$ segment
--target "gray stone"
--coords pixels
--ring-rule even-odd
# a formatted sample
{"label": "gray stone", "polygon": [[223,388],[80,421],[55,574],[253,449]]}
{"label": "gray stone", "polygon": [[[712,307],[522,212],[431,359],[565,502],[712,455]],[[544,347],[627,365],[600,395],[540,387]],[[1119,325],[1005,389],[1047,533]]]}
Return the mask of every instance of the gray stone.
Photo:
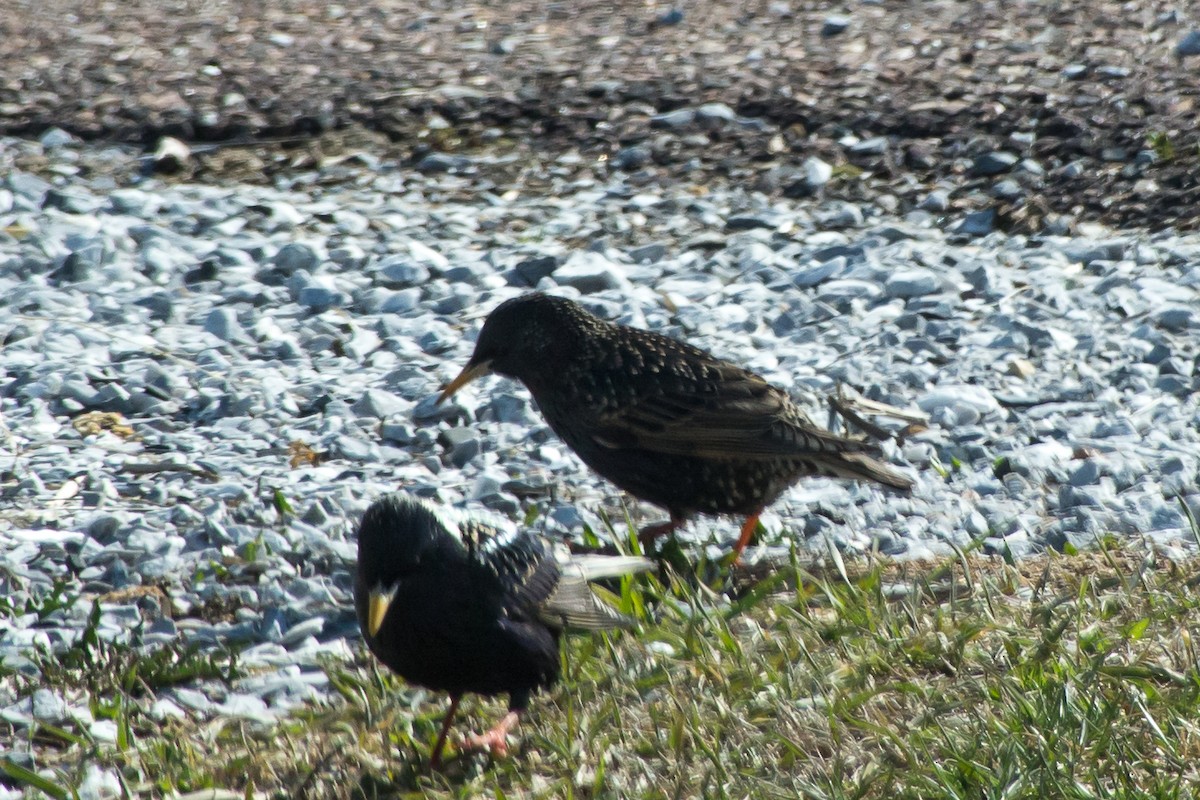
{"label": "gray stone", "polygon": [[418,287],[428,282],[431,277],[430,270],[424,265],[417,263],[406,257],[392,257],[379,265],[376,273],[380,281],[388,288]]}
{"label": "gray stone", "polygon": [[415,434],[414,428],[410,425],[405,423],[389,422],[385,422],[380,428],[380,435],[383,439],[403,445],[407,445],[413,442]]}
{"label": "gray stone", "polygon": [[864,220],[862,209],[858,205],[847,202],[836,202],[817,211],[813,216],[819,224],[826,228],[835,230],[839,229],[860,227]]}
{"label": "gray stone", "polygon": [[457,467],[462,467],[476,457],[482,450],[482,440],[477,432],[469,428],[459,427],[443,430],[438,437],[438,441],[448,452],[450,462]]}
{"label": "gray stone", "polygon": [[[108,800],[125,796],[127,793],[116,771],[102,768],[97,764],[93,763],[87,765],[83,778],[74,794],[79,800]],[[100,735],[101,740],[113,744],[116,740],[115,722],[111,720],[103,720],[111,730],[111,738],[105,732]],[[93,737],[97,736],[96,727],[99,723],[90,727]]]}
{"label": "gray stone", "polygon": [[108,196],[108,200],[114,212],[121,214],[128,214],[134,216],[146,216],[152,208],[157,208],[158,202],[156,196],[138,189],[126,188],[112,191]]}
{"label": "gray stone", "polygon": [[723,103],[714,102],[704,104],[695,109],[695,120],[703,127],[713,128],[736,120],[737,116],[733,109]]}
{"label": "gray stone", "polygon": [[307,244],[299,242],[292,242],[285,245],[277,252],[272,260],[272,264],[285,275],[291,275],[299,271],[314,272],[320,266],[321,256],[314,248]]}
{"label": "gray stone", "polygon": [[350,304],[351,298],[346,293],[341,291],[322,278],[317,278],[299,290],[296,297],[297,303],[317,312],[336,307],[342,307]]}
{"label": "gray stone", "polygon": [[856,142],[849,147],[850,152],[861,155],[882,155],[888,150],[889,142],[887,137],[877,136]]}
{"label": "gray stone", "polygon": [[980,155],[974,159],[971,170],[973,174],[983,176],[991,176],[1009,172],[1018,162],[1019,158],[1014,154],[1002,151],[994,151]]}
{"label": "gray stone", "polygon": [[636,264],[654,264],[663,261],[667,255],[667,245],[660,243],[652,243],[631,249],[628,253],[628,257]]}
{"label": "gray stone", "polygon": [[415,166],[418,171],[425,174],[435,174],[465,172],[472,170],[475,162],[470,158],[465,156],[440,153],[430,153],[419,160]]}
{"label": "gray stone", "polygon": [[1017,164],[1017,170],[1026,174],[1039,177],[1044,175],[1046,171],[1044,167],[1040,162],[1028,158],[1024,158]]}
{"label": "gray stone", "polygon": [[673,26],[678,24],[684,20],[684,12],[680,9],[676,8],[672,8],[655,17],[654,26]]}
{"label": "gray stone", "polygon": [[1084,486],[1093,485],[1099,482],[1100,476],[1100,467],[1095,459],[1083,459],[1075,469],[1071,471],[1069,479],[1072,486]]}
{"label": "gray stone", "polygon": [[519,275],[524,285],[529,286],[537,286],[543,278],[551,276],[561,263],[561,259],[555,256],[545,256],[526,259],[520,262],[514,267],[514,271]]}
{"label": "gray stone", "polygon": [[380,305],[380,311],[384,313],[405,314],[418,308],[421,297],[420,289],[414,287],[390,293]]}
{"label": "gray stone", "polygon": [[8,175],[6,182],[7,186],[13,193],[15,198],[21,200],[24,208],[31,209],[40,209],[47,194],[51,188],[51,184],[41,178],[29,173],[13,170]]}
{"label": "gray stone", "polygon": [[335,444],[337,453],[342,457],[351,461],[376,462],[380,460],[378,447],[371,442],[352,436],[342,436],[337,439]]}
{"label": "gray stone", "polygon": [[837,256],[809,269],[799,270],[792,274],[792,283],[798,287],[809,288],[818,285],[828,279],[845,271],[847,263],[845,257]]}
{"label": "gray stone", "polygon": [[500,492],[495,492],[481,496],[477,499],[482,505],[507,517],[511,517],[520,514],[521,510],[520,503],[514,498]]}
{"label": "gray stone", "polygon": [[631,288],[630,281],[619,272],[618,266],[598,253],[586,251],[575,253],[553,273],[554,280],[561,285],[570,286],[585,294],[589,294],[611,289],[627,291]]}
{"label": "gray stone", "polygon": [[[431,394],[422,398],[411,411],[414,422],[425,423],[442,420],[450,420],[468,417],[467,410],[453,399],[441,404],[437,403],[438,394]],[[456,399],[460,395],[455,395]]]}
{"label": "gray stone", "polygon": [[984,236],[990,234],[994,229],[996,214],[995,209],[989,208],[969,213],[954,227],[955,231],[963,234],[975,236]]}
{"label": "gray stone", "polygon": [[67,191],[51,188],[46,194],[43,201],[43,207],[58,209],[71,214],[91,214],[103,205],[103,200],[92,195],[79,191]]}
{"label": "gray stone", "polygon": [[246,339],[245,333],[233,309],[220,307],[211,310],[205,319],[204,330],[212,334],[223,341],[232,342],[242,341]]}
{"label": "gray stone", "polygon": [[949,209],[950,205],[950,194],[947,190],[941,189],[935,189],[923,198],[919,205],[919,208],[933,212],[943,212]]}
{"label": "gray stone", "polygon": [[489,52],[495,55],[507,55],[512,54],[515,50],[520,40],[515,37],[504,37],[492,41],[489,46]]}
{"label": "gray stone", "polygon": [[279,643],[288,648],[294,647],[310,637],[315,637],[323,631],[326,621],[320,617],[313,617],[297,623],[289,628],[283,635]]}
{"label": "gray stone", "polygon": [[833,169],[831,165],[819,158],[812,156],[805,160],[802,166],[804,179],[808,186],[815,190],[827,184],[832,177]]}
{"label": "gray stone", "polygon": [[37,141],[46,149],[52,149],[72,145],[80,142],[75,136],[57,127],[51,127],[42,134]]}
{"label": "gray stone", "polygon": [[882,291],[876,283],[858,279],[843,278],[826,282],[822,286],[817,298],[823,301],[829,301],[841,299],[868,298],[880,295]]}
{"label": "gray stone", "polygon": [[650,127],[658,129],[677,129],[691,125],[696,120],[696,110],[692,108],[682,108],[673,111],[657,114],[650,118]]}
{"label": "gray stone", "polygon": [[1155,324],[1168,330],[1180,331],[1195,327],[1200,327],[1200,316],[1194,308],[1185,306],[1171,306],[1151,313],[1151,318]]}
{"label": "gray stone", "polygon": [[1169,374],[1158,377],[1153,384],[1154,388],[1163,393],[1183,397],[1193,394],[1197,390],[1199,382],[1194,382],[1182,376]]}
{"label": "gray stone", "polygon": [[650,163],[652,159],[652,154],[649,148],[640,145],[620,148],[611,161],[616,168],[626,170],[635,170],[640,169]]}
{"label": "gray stone", "polygon": [[822,23],[821,34],[824,37],[832,37],[840,34],[848,29],[852,21],[850,17],[842,15],[828,15]]}
{"label": "gray stone", "polygon": [[1015,201],[1024,196],[1025,192],[1024,188],[1016,181],[1011,179],[1006,179],[997,182],[991,189],[991,194],[999,199],[1009,201]]}
{"label": "gray stone", "polygon": [[1127,240],[1122,238],[1099,241],[1083,239],[1077,239],[1068,243],[1062,248],[1062,252],[1071,260],[1080,262],[1086,266],[1095,261],[1117,261],[1122,260],[1129,245]]}
{"label": "gray stone", "polygon": [[525,396],[504,392],[493,395],[487,407],[496,421],[527,424],[532,420],[530,402]]}
{"label": "gray stone", "polygon": [[88,245],[67,255],[62,264],[52,275],[54,279],[69,283],[75,283],[88,280],[104,263],[105,255],[103,247],[99,245]]}
{"label": "gray stone", "polygon": [[931,414],[946,407],[954,410],[967,409],[972,413],[962,415],[977,419],[989,414],[998,413],[1001,409],[999,404],[991,393],[983,387],[967,385],[954,385],[935,388],[917,398],[917,405],[924,411]]}
{"label": "gray stone", "polygon": [[32,703],[32,717],[39,721],[60,726],[69,719],[69,706],[62,696],[49,689],[38,689],[33,692]]}
{"label": "gray stone", "polygon": [[1181,59],[1191,56],[1200,55],[1200,30],[1192,30],[1185,34],[1181,40],[1176,44],[1175,51],[1176,57]]}
{"label": "gray stone", "polygon": [[886,293],[891,297],[906,298],[922,296],[937,292],[940,288],[940,281],[937,275],[930,270],[920,269],[909,269],[895,272],[888,277],[884,288]]}
{"label": "gray stone", "polygon": [[368,389],[350,408],[357,416],[373,417],[381,419],[396,415],[403,414],[409,407],[408,403],[391,393],[381,389]]}

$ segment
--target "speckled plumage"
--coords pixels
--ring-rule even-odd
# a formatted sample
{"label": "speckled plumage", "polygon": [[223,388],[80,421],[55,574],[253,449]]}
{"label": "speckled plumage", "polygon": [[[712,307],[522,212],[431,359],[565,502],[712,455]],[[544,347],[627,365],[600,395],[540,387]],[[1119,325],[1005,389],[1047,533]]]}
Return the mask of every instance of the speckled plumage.
{"label": "speckled plumage", "polygon": [[[632,623],[599,600],[589,589],[588,580],[636,572],[651,566],[645,559],[592,556],[577,557],[537,535],[526,532],[509,534],[475,519],[457,526],[434,507],[399,493],[378,500],[366,511],[358,532],[358,557],[354,589],[356,612],[366,641],[373,654],[411,683],[451,694],[452,704],[433,756],[435,766],[457,702],[463,693],[510,694],[510,726],[526,707],[531,693],[558,680],[560,661],[557,637],[565,626],[599,630]],[[496,750],[503,750],[503,734],[487,742]]]}
{"label": "speckled plumage", "polygon": [[[805,476],[819,475],[876,481],[900,490],[910,489],[912,480],[874,458],[880,449],[871,442],[838,436],[816,426],[784,392],[757,375],[698,348],[657,333],[602,321],[571,300],[534,292],[504,302],[487,317],[468,365],[443,393],[443,399],[477,376],[490,371],[524,382],[553,430],[591,468],[634,496],[668,509],[674,526],[698,513],[746,514],[751,521],[793,483]],[[745,529],[737,547],[739,553],[749,535]]]}

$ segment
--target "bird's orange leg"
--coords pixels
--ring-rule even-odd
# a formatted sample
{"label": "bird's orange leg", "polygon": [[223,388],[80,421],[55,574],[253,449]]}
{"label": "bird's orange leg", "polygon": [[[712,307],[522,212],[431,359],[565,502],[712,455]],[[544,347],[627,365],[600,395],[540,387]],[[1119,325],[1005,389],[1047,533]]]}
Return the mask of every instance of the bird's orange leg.
{"label": "bird's orange leg", "polygon": [[761,510],[748,516],[741,529],[739,538],[734,548],[735,562],[740,559],[742,553],[748,544],[756,529],[761,511]]}
{"label": "bird's orange leg", "polygon": [[462,695],[452,695],[449,709],[445,717],[438,737],[432,752],[431,761],[431,767],[435,769],[439,768],[441,764],[441,752],[444,746],[450,726],[455,715]]}
{"label": "bird's orange leg", "polygon": [[520,711],[510,710],[494,727],[485,733],[469,736],[463,747],[472,749],[487,750],[494,757],[505,757],[508,751],[507,738],[509,734],[519,721]]}

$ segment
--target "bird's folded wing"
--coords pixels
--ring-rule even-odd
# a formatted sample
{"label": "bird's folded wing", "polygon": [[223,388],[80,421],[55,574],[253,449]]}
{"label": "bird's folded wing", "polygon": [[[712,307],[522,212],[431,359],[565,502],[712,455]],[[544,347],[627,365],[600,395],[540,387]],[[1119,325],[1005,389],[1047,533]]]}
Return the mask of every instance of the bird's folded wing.
{"label": "bird's folded wing", "polygon": [[584,629],[602,629],[632,625],[633,621],[603,603],[587,584],[589,580],[615,577],[651,569],[653,562],[639,557],[595,556],[571,556],[564,548],[557,548],[548,541],[532,534],[502,539],[492,539],[477,551],[480,581],[492,583],[497,596],[501,596],[505,617],[516,621],[538,619],[554,627],[572,627]]}
{"label": "bird's folded wing", "polygon": [[476,564],[477,578],[482,587],[490,587],[494,596],[500,597],[506,615],[517,619],[535,619],[538,615],[538,610],[555,591],[560,581],[559,566],[546,542],[539,537],[527,534],[491,539],[478,550]]}
{"label": "bird's folded wing", "polygon": [[876,452],[878,448],[869,443],[840,437],[818,428],[779,390],[752,374],[739,371],[697,386],[667,386],[661,391],[597,416],[593,429],[593,438],[600,446],[644,450],[658,453],[709,458],[769,459],[784,456],[809,457],[848,451]]}

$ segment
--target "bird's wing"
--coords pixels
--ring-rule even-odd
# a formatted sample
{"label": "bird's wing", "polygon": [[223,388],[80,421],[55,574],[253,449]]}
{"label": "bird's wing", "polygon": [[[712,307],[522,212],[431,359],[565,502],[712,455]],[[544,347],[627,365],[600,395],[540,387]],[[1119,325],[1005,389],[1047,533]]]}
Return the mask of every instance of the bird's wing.
{"label": "bird's wing", "polygon": [[473,562],[477,581],[500,601],[504,616],[512,620],[527,621],[540,618],[540,609],[555,592],[561,581],[560,567],[547,542],[540,537],[527,532],[503,533],[480,539],[473,553]]}
{"label": "bird's wing", "polygon": [[599,562],[600,557],[574,559],[565,550],[536,535],[520,533],[515,535],[492,538],[484,542],[477,551],[482,580],[493,582],[502,597],[505,616],[515,621],[539,620],[555,628],[603,629],[633,624],[630,620],[599,600],[588,585],[590,578],[618,576],[648,569],[653,562],[639,558],[612,558]]}
{"label": "bird's wing", "polygon": [[594,441],[605,447],[639,449],[660,453],[718,459],[733,458],[741,459],[818,456],[849,450],[871,452],[877,449],[869,443],[837,436],[815,426],[783,392],[755,374],[727,363],[715,360],[694,366],[692,374],[646,383],[647,391],[597,415],[592,424]]}

